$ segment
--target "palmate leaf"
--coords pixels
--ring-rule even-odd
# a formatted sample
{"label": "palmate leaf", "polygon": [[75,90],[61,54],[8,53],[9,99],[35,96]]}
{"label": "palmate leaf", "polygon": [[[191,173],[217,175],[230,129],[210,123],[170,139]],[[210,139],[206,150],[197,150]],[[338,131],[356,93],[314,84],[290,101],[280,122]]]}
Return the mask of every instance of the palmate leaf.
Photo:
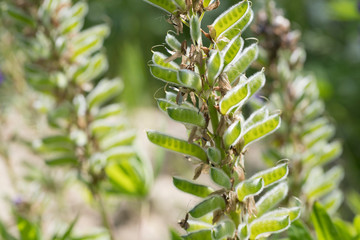
{"label": "palmate leaf", "polygon": [[210,176],[213,181],[217,184],[227,189],[230,189],[231,187],[231,182],[229,176],[222,170],[218,168],[212,167],[211,166],[210,172]]}
{"label": "palmate leaf", "polygon": [[188,143],[187,141],[175,138],[155,131],[147,131],[147,135],[149,140],[153,143],[170,150],[188,155],[193,156],[203,161],[207,161],[207,156],[205,151],[198,145],[192,143]]}
{"label": "palmate leaf", "polygon": [[253,61],[255,61],[258,55],[258,45],[255,43],[244,49],[240,55],[238,56],[230,63],[224,68],[224,71],[227,75],[230,82],[231,83],[233,83],[239,76],[245,72],[247,68],[251,65]]}
{"label": "palmate leaf", "polygon": [[250,3],[246,0],[245,1],[238,2],[240,3],[234,5],[230,8],[224,12],[218,17],[215,20],[212,25],[214,28],[216,32],[216,36],[218,37],[222,35],[222,33],[238,22],[243,17],[246,12],[249,7],[250,9]]}
{"label": "palmate leaf", "polygon": [[316,202],[315,202],[313,206],[313,210],[311,215],[311,219],[315,229],[317,237],[318,240],[335,240],[342,239],[335,227],[334,224],[324,208],[322,207],[320,203]]}
{"label": "palmate leaf", "polygon": [[187,180],[176,177],[173,177],[173,183],[175,187],[184,192],[200,197],[204,198],[206,197],[214,191],[212,188],[204,185],[197,184]]}
{"label": "palmate leaf", "polygon": [[192,217],[197,218],[199,218],[205,215],[218,209],[224,209],[226,205],[224,198],[218,195],[216,195],[206,199],[199,203],[189,211],[189,213]]}

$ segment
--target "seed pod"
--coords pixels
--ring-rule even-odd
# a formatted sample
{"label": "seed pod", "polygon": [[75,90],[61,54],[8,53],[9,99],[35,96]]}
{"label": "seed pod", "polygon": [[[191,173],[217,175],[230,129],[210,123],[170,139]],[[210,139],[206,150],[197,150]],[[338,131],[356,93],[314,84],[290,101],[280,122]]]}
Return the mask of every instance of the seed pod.
{"label": "seed pod", "polygon": [[180,70],[178,72],[177,78],[179,83],[184,86],[191,88],[198,91],[201,91],[202,87],[202,84],[200,76],[196,73],[192,71],[184,69]]}
{"label": "seed pod", "polygon": [[266,81],[264,73],[264,70],[261,71],[256,73],[247,79],[246,83],[248,86],[249,84],[250,94],[249,98],[257,92],[264,86]]}
{"label": "seed pod", "polygon": [[222,170],[218,168],[211,167],[210,172],[210,176],[213,181],[217,184],[226,188],[226,189],[230,189],[231,187],[231,183],[230,179],[226,173]]}
{"label": "seed pod", "polygon": [[292,222],[296,220],[300,217],[301,211],[301,206],[296,206],[298,207],[287,208],[283,208],[272,211],[265,214],[260,218],[276,218],[280,217],[289,216],[290,221]]}
{"label": "seed pod", "polygon": [[220,112],[224,115],[229,113],[229,112],[235,108],[240,106],[243,105],[248,98],[250,94],[250,92],[249,85],[245,84],[238,84],[238,85],[226,93],[226,94],[222,99],[219,104],[220,108]]}
{"label": "seed pod", "polygon": [[200,21],[197,15],[193,15],[190,20],[190,32],[191,38],[193,42],[194,45],[197,45],[202,43],[201,34],[200,25]]}
{"label": "seed pod", "polygon": [[183,123],[195,125],[200,127],[203,128],[206,126],[206,121],[203,114],[199,110],[186,108],[180,107],[168,107],[167,110],[169,117],[176,121],[182,122]]}
{"label": "seed pod", "polygon": [[220,164],[221,160],[222,156],[221,158],[221,153],[219,149],[213,147],[209,147],[207,150],[207,155],[210,161],[211,162],[215,164]]}
{"label": "seed pod", "polygon": [[153,143],[170,150],[188,155],[196,157],[204,162],[207,161],[207,156],[205,152],[199,145],[188,143],[187,141],[175,138],[158,132],[152,131],[147,131],[147,135],[149,140]]}
{"label": "seed pod", "polygon": [[189,233],[189,234],[182,236],[182,239],[187,240],[212,240],[211,231],[210,229],[203,229],[205,230],[201,230]]}
{"label": "seed pod", "polygon": [[254,15],[254,14],[250,6],[248,6],[245,13],[243,15],[238,21],[225,31],[222,33],[220,37],[225,37],[223,38],[231,39],[240,34],[249,26],[253,19]]}
{"label": "seed pod", "polygon": [[259,172],[252,176],[251,179],[253,179],[262,178],[264,181],[264,187],[268,187],[280,181],[281,181],[287,177],[289,169],[288,170],[288,165],[289,164],[285,163],[272,168],[268,169],[264,171]]}
{"label": "seed pod", "polygon": [[239,141],[241,134],[241,122],[242,121],[238,120],[227,128],[224,134],[223,139],[226,149],[229,149],[230,147],[230,146],[234,145]]}
{"label": "seed pod", "polygon": [[109,100],[114,97],[122,91],[123,85],[120,79],[112,79],[114,80],[102,79],[97,85],[89,94],[86,99],[90,109],[94,107],[97,107],[101,105]]}
{"label": "seed pod", "polygon": [[165,68],[176,70],[180,69],[179,68],[179,66],[174,62],[165,62],[165,59],[169,58],[165,55],[159,52],[155,52],[157,51],[153,52],[152,60],[154,64],[156,64]]}
{"label": "seed pod", "polygon": [[218,240],[220,240],[230,238],[234,236],[235,230],[236,228],[234,222],[230,220],[224,220],[215,226],[212,232],[213,239]]}
{"label": "seed pod", "polygon": [[216,195],[206,199],[198,204],[192,209],[189,212],[191,216],[195,218],[199,218],[215,210],[220,209],[224,209],[226,205],[225,202],[225,200],[220,196]]}
{"label": "seed pod", "polygon": [[234,82],[239,76],[245,72],[247,68],[251,65],[253,61],[255,61],[258,55],[258,44],[254,43],[242,51],[242,54],[237,57],[225,67],[224,72],[226,72],[230,83]]}
{"label": "seed pod", "polygon": [[175,177],[173,177],[173,183],[175,187],[182,191],[202,198],[206,197],[214,191],[213,189],[207,186],[194,183],[190,181],[183,179]]}
{"label": "seed pod", "polygon": [[241,54],[244,45],[244,41],[240,36],[238,37],[239,36],[235,37],[226,45],[224,49],[222,49],[221,53],[224,59],[224,65],[225,67],[230,63],[237,57]]}
{"label": "seed pod", "polygon": [[172,14],[173,13],[177,10],[177,6],[175,4],[172,0],[143,0],[145,1],[152,5],[165,11]]}
{"label": "seed pod", "polygon": [[251,179],[243,181],[237,185],[236,190],[239,202],[240,201],[244,201],[247,199],[246,198],[257,195],[262,192],[262,191],[264,187],[264,180],[261,178],[257,178],[259,179]]}
{"label": "seed pod", "polygon": [[168,32],[166,36],[165,41],[170,48],[172,48],[173,51],[181,51],[181,43],[177,40],[175,36],[169,32]]}
{"label": "seed pod", "polygon": [[262,218],[255,220],[251,223],[249,227],[250,231],[250,239],[258,239],[269,235],[270,234],[274,233],[278,233],[286,230],[290,225],[291,224],[289,216],[285,216],[283,217],[264,219]]}
{"label": "seed pod", "polygon": [[156,65],[150,65],[150,71],[153,77],[157,78],[158,79],[167,83],[171,83],[179,86],[183,85],[178,81],[177,73],[178,75],[178,71],[171,69],[163,67]]}
{"label": "seed pod", "polygon": [[216,79],[220,74],[223,68],[224,64],[223,58],[222,57],[218,51],[213,51],[215,52],[212,52],[207,65],[207,76],[209,85],[212,86],[214,85]]}

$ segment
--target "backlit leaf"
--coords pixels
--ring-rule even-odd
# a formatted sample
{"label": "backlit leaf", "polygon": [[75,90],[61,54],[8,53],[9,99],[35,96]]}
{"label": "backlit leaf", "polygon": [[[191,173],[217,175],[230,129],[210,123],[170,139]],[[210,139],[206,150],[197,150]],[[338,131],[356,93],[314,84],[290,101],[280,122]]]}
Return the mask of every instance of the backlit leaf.
{"label": "backlit leaf", "polygon": [[288,192],[288,186],[286,182],[282,182],[263,195],[257,202],[256,204],[257,212],[257,217],[259,217],[279,204],[286,196]]}
{"label": "backlit leaf", "polygon": [[291,224],[290,220],[288,216],[283,216],[285,217],[271,218],[265,218],[267,219],[260,218],[252,222],[249,227],[250,229],[250,239],[259,239],[259,238],[268,236],[269,234],[282,232],[283,231],[287,229],[290,225]]}
{"label": "backlit leaf", "polygon": [[226,94],[222,99],[219,104],[220,108],[220,112],[224,115],[228,113],[235,108],[240,106],[246,101],[250,94],[250,90],[247,84],[238,84],[237,86],[233,88],[229,91]]}
{"label": "backlit leaf", "polygon": [[264,180],[264,187],[268,187],[280,181],[281,181],[287,177],[289,171],[287,163],[284,163],[272,168],[259,172],[252,176],[251,179],[263,178],[262,179]]}
{"label": "backlit leaf", "polygon": [[222,55],[224,59],[224,66],[226,66],[241,53],[242,50],[244,45],[244,41],[240,36],[238,37],[234,37],[226,46],[221,52]]}
{"label": "backlit leaf", "polygon": [[228,127],[224,134],[223,138],[224,144],[227,149],[231,146],[237,143],[241,135],[242,128],[241,124],[241,120],[239,120],[237,121]]}

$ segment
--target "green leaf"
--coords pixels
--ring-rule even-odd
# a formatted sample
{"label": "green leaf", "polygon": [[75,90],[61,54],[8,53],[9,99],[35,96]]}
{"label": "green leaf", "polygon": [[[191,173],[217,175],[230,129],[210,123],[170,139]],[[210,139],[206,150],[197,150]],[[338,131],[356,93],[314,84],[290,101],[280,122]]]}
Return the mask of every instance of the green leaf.
{"label": "green leaf", "polygon": [[205,215],[218,209],[224,209],[226,205],[225,202],[225,201],[221,196],[215,195],[204,200],[198,204],[193,208],[189,211],[189,213],[192,217],[197,218],[199,218]]}
{"label": "green leaf", "polygon": [[206,128],[206,121],[204,115],[198,110],[186,108],[178,107],[167,107],[167,112],[170,118],[176,121],[182,122],[183,123],[190,124],[198,126],[202,128]]}
{"label": "green leaf", "polygon": [[202,43],[201,37],[200,24],[201,24],[199,19],[196,13],[195,15],[191,16],[190,21],[190,34],[193,44],[196,45]]}
{"label": "green leaf", "polygon": [[181,49],[181,44],[174,35],[168,32],[165,39],[166,44],[173,50],[176,51],[180,51]]}
{"label": "green leaf", "polygon": [[224,59],[224,66],[226,66],[230,63],[237,57],[241,54],[244,44],[244,40],[239,36],[240,37],[236,36],[238,37],[234,37],[225,47],[221,52],[222,55]]}
{"label": "green leaf", "polygon": [[170,240],[182,240],[182,239],[179,234],[178,234],[176,230],[172,229],[170,229],[170,233],[171,237]]}
{"label": "green leaf", "polygon": [[81,84],[83,83],[92,81],[99,77],[102,74],[108,69],[108,64],[107,59],[105,55],[101,53],[97,53],[99,54],[96,54],[90,58],[88,63],[82,67],[80,67],[78,71],[74,74],[74,78],[75,82]]}
{"label": "green leaf", "polygon": [[200,91],[202,90],[202,84],[200,76],[196,73],[190,70],[182,69],[178,71],[178,80],[181,85],[182,85],[195,90]]}
{"label": "green leaf", "polygon": [[320,203],[316,202],[315,202],[313,206],[313,210],[311,216],[311,220],[314,226],[318,240],[334,240],[343,239],[339,235],[331,219],[324,208],[322,207]]}
{"label": "green leaf", "polygon": [[298,207],[286,208],[282,208],[275,210],[274,210],[263,215],[262,218],[275,218],[280,217],[289,216],[290,221],[292,222],[296,220],[300,217],[301,211],[301,206],[296,206]]}
{"label": "green leaf", "polygon": [[49,166],[53,167],[57,166],[72,165],[77,165],[79,163],[77,157],[71,155],[69,156],[63,156],[50,159],[46,160],[45,163]]}
{"label": "green leaf", "polygon": [[186,9],[186,5],[185,0],[173,0],[174,2],[178,7],[179,8],[183,11],[187,10]]}
{"label": "green leaf", "polygon": [[176,63],[172,61],[173,62],[165,62],[165,61],[168,57],[162,53],[158,52],[154,51],[156,52],[153,52],[152,60],[154,64],[156,64],[162,67],[170,69],[177,70],[179,69],[179,67]]}
{"label": "green leaf", "polygon": [[158,79],[167,83],[170,83],[180,86],[183,85],[179,82],[177,77],[178,71],[176,70],[171,69],[162,67],[157,65],[150,65],[150,71],[153,77],[157,78]]}
{"label": "green leaf", "polygon": [[257,178],[255,179],[249,179],[241,182],[237,185],[236,190],[239,202],[240,201],[244,201],[248,197],[257,195],[262,192],[262,191],[264,187],[264,182],[262,178]]}
{"label": "green leaf", "polygon": [[257,201],[256,206],[258,213],[257,212],[257,217],[261,216],[269,210],[273,209],[276,206],[285,198],[288,192],[288,186],[286,182],[281,182],[283,183],[280,183],[265,194]]}
{"label": "green leaf", "polygon": [[99,141],[99,145],[102,150],[108,150],[111,148],[119,146],[127,145],[131,145],[135,139],[136,137],[136,131],[132,130],[127,130],[122,132],[106,136]]}
{"label": "green leaf", "polygon": [[175,4],[172,0],[143,0],[146,2],[169,13],[174,13],[177,9],[176,5]]}
{"label": "green leaf", "polygon": [[322,165],[328,163],[333,160],[337,159],[342,153],[342,146],[340,141],[335,141],[331,143],[324,146],[324,148],[323,148],[318,162],[316,163]]}
{"label": "green leaf", "polygon": [[0,221],[0,237],[2,237],[2,239],[7,240],[18,240],[8,232],[8,227],[6,226]]}
{"label": "green leaf", "polygon": [[236,228],[234,222],[230,220],[224,220],[216,225],[213,230],[212,233],[213,239],[218,240],[220,240],[230,238],[234,236],[235,230]]}
{"label": "green leaf", "polygon": [[209,147],[207,150],[207,155],[211,163],[212,162],[214,164],[220,164],[222,159],[221,155],[221,151],[218,149],[213,147]]}
{"label": "green leaf", "polygon": [[213,226],[211,224],[200,221],[188,220],[189,228],[185,230],[188,232],[192,232],[201,230],[206,229],[211,229]]}
{"label": "green leaf", "polygon": [[275,114],[271,116],[270,116],[262,122],[256,124],[256,125],[252,126],[248,129],[246,129],[244,135],[243,133],[244,144],[244,148],[255,141],[257,141],[266,136],[270,134],[276,130],[280,127],[281,121],[279,114]]}
{"label": "green leaf", "polygon": [[255,220],[251,223],[249,227],[250,229],[250,239],[259,239],[259,238],[268,236],[269,234],[282,232],[283,231],[287,229],[290,225],[291,224],[290,220],[288,216],[283,216],[285,217],[271,218],[260,218]]}
{"label": "green leaf", "polygon": [[109,161],[120,162],[128,159],[136,155],[136,151],[134,150],[133,146],[119,146],[111,148],[105,152],[104,153],[105,156],[107,161]]}
{"label": "green leaf", "polygon": [[218,37],[222,35],[222,33],[228,29],[239,21],[241,21],[241,19],[244,15],[246,12],[249,7],[250,9],[250,3],[246,0],[238,3],[234,5],[230,8],[224,12],[218,17],[215,20],[212,25],[214,28],[216,32],[216,36]]}
{"label": "green leaf", "polygon": [[5,11],[7,15],[17,22],[23,26],[28,26],[34,28],[36,27],[36,21],[32,17],[27,14],[22,10],[18,8],[13,7],[9,5],[5,4],[3,7],[4,13]]}
{"label": "green leaf", "polygon": [[334,127],[330,125],[327,125],[323,127],[318,129],[315,131],[307,135],[305,135],[303,139],[307,147],[310,148],[314,146],[316,144],[321,141],[326,141],[330,139],[334,134],[335,133],[335,129]]}
{"label": "green leaf", "polygon": [[212,240],[211,231],[212,230],[206,229],[202,230],[201,230],[194,232],[188,234],[183,236],[182,237],[183,240]]}
{"label": "green leaf", "polygon": [[230,189],[231,187],[231,183],[230,179],[226,173],[222,170],[218,168],[212,167],[211,166],[210,172],[210,176],[213,181],[217,184],[226,188],[226,189]]}
{"label": "green leaf", "polygon": [[207,65],[207,76],[208,82],[210,86],[213,86],[217,78],[220,74],[221,73],[224,66],[224,61],[219,51],[212,51]]}
{"label": "green leaf", "polygon": [[41,239],[40,234],[39,227],[25,218],[19,215],[17,215],[17,227],[19,231],[21,240],[39,240]]}
{"label": "green leaf", "polygon": [[233,83],[239,76],[245,72],[247,68],[251,65],[253,61],[255,61],[258,55],[258,46],[256,42],[248,47],[243,50],[242,52],[243,53],[238,56],[230,63],[225,67],[224,72],[226,72],[230,83]]}
{"label": "green leaf", "polygon": [[312,238],[308,228],[307,229],[306,225],[301,222],[301,220],[297,220],[292,223],[290,228],[288,230],[289,239],[292,240],[313,240],[313,238]]}
{"label": "green leaf", "polygon": [[241,120],[239,120],[229,126],[226,130],[223,137],[223,141],[226,149],[229,149],[230,147],[230,146],[234,145],[239,141],[241,134],[241,128],[242,130],[241,124]]}
{"label": "green leaf", "polygon": [[272,168],[259,172],[252,176],[251,179],[253,179],[262,178],[264,181],[264,187],[268,187],[283,180],[287,177],[289,171],[287,163],[284,163]]}
{"label": "green leaf", "polygon": [[248,98],[250,94],[250,90],[247,84],[238,84],[237,86],[233,88],[229,91],[226,94],[221,100],[219,104],[220,108],[220,112],[224,115],[229,113],[230,112],[235,108],[241,106]]}
{"label": "green leaf", "polygon": [[344,199],[344,196],[341,190],[336,189],[333,191],[324,198],[321,202],[326,210],[329,214],[335,214],[338,209],[342,203]]}
{"label": "green leaf", "polygon": [[97,85],[89,94],[86,98],[87,101],[90,109],[92,108],[101,106],[101,105],[118,95],[121,91],[123,87],[123,82],[119,79],[112,79],[114,80],[102,79]]}
{"label": "green leaf", "polygon": [[188,155],[196,157],[204,162],[207,161],[207,156],[204,150],[198,145],[192,143],[188,143],[187,141],[175,138],[158,132],[152,131],[147,131],[147,135],[149,140],[153,143],[170,150]]}
{"label": "green leaf", "polygon": [[175,177],[173,177],[173,183],[175,187],[184,192],[203,198],[207,197],[210,194],[214,191],[212,188],[204,185],[197,184],[193,182],[181,178]]}
{"label": "green leaf", "polygon": [[248,227],[246,223],[243,223],[239,225],[238,228],[238,235],[240,239],[241,240],[248,240],[249,238],[249,232]]}

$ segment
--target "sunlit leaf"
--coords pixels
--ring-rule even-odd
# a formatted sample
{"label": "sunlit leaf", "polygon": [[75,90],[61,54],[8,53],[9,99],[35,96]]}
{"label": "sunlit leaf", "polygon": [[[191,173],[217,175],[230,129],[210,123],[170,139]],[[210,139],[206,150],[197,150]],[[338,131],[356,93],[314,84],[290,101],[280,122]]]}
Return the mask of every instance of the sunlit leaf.
{"label": "sunlit leaf", "polygon": [[315,202],[313,206],[313,210],[311,215],[311,219],[315,229],[317,237],[318,240],[334,240],[343,239],[339,236],[337,231],[331,219],[324,208],[322,207],[320,203],[316,202]]}

